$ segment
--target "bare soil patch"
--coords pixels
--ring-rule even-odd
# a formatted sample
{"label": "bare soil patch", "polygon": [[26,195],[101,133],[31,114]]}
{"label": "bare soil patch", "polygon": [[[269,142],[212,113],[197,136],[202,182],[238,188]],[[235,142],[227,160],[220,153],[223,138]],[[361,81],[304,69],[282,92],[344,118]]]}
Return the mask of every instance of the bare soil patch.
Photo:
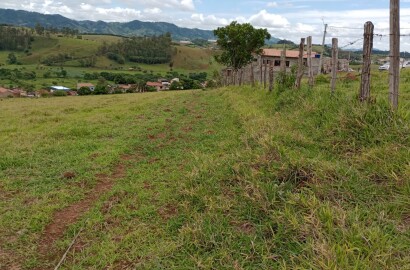
{"label": "bare soil patch", "polygon": [[52,221],[47,225],[39,241],[39,252],[42,257],[49,255],[53,250],[54,243],[63,236],[68,226],[78,221],[84,213],[88,211],[102,195],[111,190],[116,180],[124,177],[126,172],[126,166],[122,163],[136,157],[129,155],[123,155],[120,162],[115,166],[114,170],[110,175],[102,174],[97,174],[96,176],[98,180],[96,186],[88,192],[83,199],[56,212],[53,217]]}

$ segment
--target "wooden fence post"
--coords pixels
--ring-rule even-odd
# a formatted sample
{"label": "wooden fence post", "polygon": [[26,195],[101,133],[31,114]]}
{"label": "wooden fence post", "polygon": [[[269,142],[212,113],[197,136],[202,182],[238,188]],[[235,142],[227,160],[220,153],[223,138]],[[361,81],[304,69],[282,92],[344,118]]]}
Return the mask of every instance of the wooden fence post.
{"label": "wooden fence post", "polygon": [[298,89],[300,89],[301,85],[301,81],[303,76],[304,70],[303,62],[304,46],[305,42],[305,38],[301,38],[301,41],[299,47],[299,52],[298,67],[297,76],[295,84],[295,88]]}
{"label": "wooden fence post", "polygon": [[374,26],[372,22],[369,21],[364,24],[364,33],[363,56],[363,61],[361,78],[361,82],[359,96],[359,100],[363,102],[364,101],[368,101],[370,97],[370,90],[371,68],[371,55],[373,47],[373,36]]}
{"label": "wooden fence post", "polygon": [[323,57],[325,49],[325,42],[327,31],[328,24],[323,25],[325,26],[324,31],[322,43],[322,49],[319,60],[318,74],[322,74]]}
{"label": "wooden fence post", "polygon": [[398,107],[399,88],[400,80],[400,10],[399,12],[400,0],[390,0],[390,58],[389,81],[389,98],[391,105],[393,109],[397,109]]}
{"label": "wooden fence post", "polygon": [[273,88],[274,73],[273,70],[273,61],[270,61],[269,68],[269,92],[272,92]]}
{"label": "wooden fence post", "polygon": [[281,62],[280,69],[282,73],[286,73],[286,45],[285,43],[281,52]]}
{"label": "wooden fence post", "polygon": [[[267,77],[267,62],[265,62],[264,67],[264,83],[263,81],[264,85],[264,89],[266,89]],[[268,61],[267,59],[266,61]]]}
{"label": "wooden fence post", "polygon": [[307,60],[308,70],[309,82],[309,86],[310,88],[313,87],[314,83],[313,71],[312,66],[312,37],[310,36],[308,37],[307,38]]}
{"label": "wooden fence post", "polygon": [[261,86],[262,85],[263,79],[263,59],[261,54],[260,56],[260,78],[259,82]]}
{"label": "wooden fence post", "polygon": [[252,87],[254,88],[255,86],[254,73],[253,62],[251,62],[250,67],[250,78]]}
{"label": "wooden fence post", "polygon": [[332,70],[331,89],[331,93],[334,94],[335,90],[337,77],[338,61],[338,39],[336,38],[332,38]]}

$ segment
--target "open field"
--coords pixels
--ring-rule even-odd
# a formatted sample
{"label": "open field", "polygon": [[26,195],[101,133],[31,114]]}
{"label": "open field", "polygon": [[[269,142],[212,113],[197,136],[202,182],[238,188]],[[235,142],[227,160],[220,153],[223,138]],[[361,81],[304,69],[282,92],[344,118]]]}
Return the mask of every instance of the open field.
{"label": "open field", "polygon": [[[66,37],[60,37],[54,36],[50,38],[38,36],[36,36],[32,44],[32,48],[29,55],[24,52],[14,52],[19,60],[24,65],[38,65],[42,59],[44,59],[51,55],[55,55],[62,53],[72,56],[77,59],[95,55],[98,49],[103,42],[111,43],[118,41],[121,37],[104,35],[82,35],[82,39]],[[204,71],[208,69],[219,68],[213,59],[215,52],[209,49],[201,48],[195,48],[184,46],[173,46],[177,52],[173,57],[174,70],[184,72]],[[104,57],[97,57],[96,68],[103,69],[112,69],[121,68],[125,70],[134,66],[140,66],[145,69],[150,70],[165,72],[169,70],[169,64],[157,65],[141,65],[137,63],[127,62],[123,65],[120,65],[114,61]],[[8,51],[0,51],[0,63],[5,64],[7,59]],[[68,61],[62,65],[65,66],[80,67],[79,61]]]}
{"label": "open field", "polygon": [[387,107],[387,73],[374,73],[372,94],[376,102],[363,106],[355,100],[358,81],[339,82],[336,95],[330,96],[327,83],[318,83],[315,88],[268,94],[260,88],[234,87],[207,91],[187,91],[42,99],[0,99],[0,242],[0,269],[53,269],[76,235],[80,232],[61,269],[410,269],[410,82],[405,71],[402,76],[401,108],[396,115]]}
{"label": "open field", "polygon": [[[96,56],[96,63],[94,67],[81,67],[79,59],[95,56],[100,45],[104,42],[116,42],[120,37],[103,35],[83,35],[81,39],[55,36],[50,38],[36,36],[29,53],[21,52],[13,52],[17,57],[20,64],[12,65],[7,65],[7,57],[10,51],[0,51],[0,68],[12,69],[16,69],[23,73],[26,72],[35,72],[36,79],[17,79],[9,78],[0,79],[0,86],[11,88],[16,87],[21,87],[32,90],[47,89],[52,85],[63,85],[70,88],[75,89],[78,82],[84,82],[84,74],[105,72],[129,74],[129,75],[154,74],[159,78],[164,77],[167,72],[171,71],[169,64],[156,64],[150,65],[131,62],[126,62],[122,66],[104,56]],[[172,57],[173,66],[172,71],[187,75],[190,73],[203,72],[208,72],[210,76],[215,70],[220,70],[221,66],[214,60],[214,56],[217,52],[211,49],[203,48],[193,48],[185,46],[173,45],[174,53]],[[64,63],[51,66],[41,64],[41,61],[46,58],[60,53],[67,54],[74,58],[73,60],[69,59]],[[62,67],[67,73],[65,78],[58,77],[55,72],[59,72]],[[96,84],[98,80],[87,80],[87,82]]]}

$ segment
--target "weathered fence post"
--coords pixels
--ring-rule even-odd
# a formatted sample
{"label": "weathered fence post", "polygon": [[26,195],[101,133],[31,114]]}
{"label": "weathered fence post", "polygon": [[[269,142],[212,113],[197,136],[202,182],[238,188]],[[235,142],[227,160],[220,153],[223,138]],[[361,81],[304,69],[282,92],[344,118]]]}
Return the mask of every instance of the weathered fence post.
{"label": "weathered fence post", "polygon": [[389,98],[391,105],[393,109],[397,109],[398,107],[399,88],[400,78],[400,21],[399,0],[390,0],[390,59],[389,82]]}
{"label": "weathered fence post", "polygon": [[269,92],[272,92],[273,88],[274,75],[273,68],[273,61],[270,61],[269,66]]}
{"label": "weathered fence post", "polygon": [[265,60],[264,67],[264,82],[263,80],[264,85],[264,89],[266,89],[267,77],[267,61],[269,60]]}
{"label": "weathered fence post", "polygon": [[239,79],[238,77],[239,84],[238,82],[239,86],[242,86],[243,74],[243,70],[242,67],[239,71]]}
{"label": "weathered fence post", "polygon": [[301,41],[299,47],[299,52],[298,67],[297,76],[295,84],[295,88],[298,89],[300,89],[301,85],[301,81],[303,76],[304,71],[303,60],[304,50],[305,38],[301,38]]}
{"label": "weathered fence post", "polygon": [[314,83],[313,71],[312,66],[312,37],[310,36],[308,37],[307,38],[307,62],[308,68],[309,86],[310,88],[313,87]]}
{"label": "weathered fence post", "polygon": [[252,87],[254,88],[255,86],[254,73],[253,62],[251,62],[250,67],[250,78]]}
{"label": "weathered fence post", "polygon": [[331,89],[331,93],[334,94],[335,90],[337,77],[338,61],[338,39],[336,38],[332,38],[332,70]]}
{"label": "weathered fence post", "polygon": [[374,26],[372,22],[369,21],[364,24],[364,33],[363,56],[363,61],[361,78],[361,82],[359,96],[360,101],[368,101],[370,97],[370,90],[371,68],[371,55],[373,47],[373,36]]}
{"label": "weathered fence post", "polygon": [[322,72],[323,59],[323,55],[325,50],[325,42],[327,31],[328,24],[323,25],[325,26],[324,31],[322,43],[322,49],[319,60],[318,74],[321,74]]}
{"label": "weathered fence post", "polygon": [[262,85],[263,79],[263,59],[261,54],[260,56],[260,78],[259,82],[261,86]]}
{"label": "weathered fence post", "polygon": [[281,62],[280,69],[282,73],[286,73],[286,45],[285,43],[281,52]]}

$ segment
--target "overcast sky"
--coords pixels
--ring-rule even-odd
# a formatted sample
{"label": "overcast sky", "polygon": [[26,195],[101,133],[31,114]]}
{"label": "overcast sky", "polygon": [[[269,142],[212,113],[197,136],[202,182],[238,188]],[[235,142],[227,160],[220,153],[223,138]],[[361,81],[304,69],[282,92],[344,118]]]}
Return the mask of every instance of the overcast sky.
{"label": "overcast sky", "polygon": [[[278,0],[274,1],[252,0],[92,0],[88,1],[80,0],[24,0],[20,1],[12,0],[1,0],[0,8],[20,9],[48,14],[60,14],[71,19],[82,20],[97,20],[122,22],[135,20],[150,21],[162,21],[174,23],[182,27],[207,29],[212,30],[217,27],[226,25],[235,20],[242,23],[248,22],[257,27],[267,28],[273,36],[283,39],[288,39],[298,43],[301,37],[313,36],[313,43],[321,43],[324,28],[323,23],[327,23],[329,27],[326,43],[330,44],[332,37],[339,37],[339,46],[347,48],[362,48],[363,25],[367,21],[372,21],[375,26],[375,34],[384,35],[375,37],[374,47],[380,49],[389,49],[389,0]],[[401,34],[406,36],[402,36],[401,51],[410,51],[410,0],[401,0]]]}

